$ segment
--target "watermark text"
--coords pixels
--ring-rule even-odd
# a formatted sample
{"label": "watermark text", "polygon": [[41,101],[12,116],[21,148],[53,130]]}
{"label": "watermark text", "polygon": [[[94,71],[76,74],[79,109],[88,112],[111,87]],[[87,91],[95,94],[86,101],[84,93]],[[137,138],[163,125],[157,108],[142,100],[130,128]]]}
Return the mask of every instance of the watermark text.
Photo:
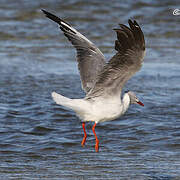
{"label": "watermark text", "polygon": [[173,11],[173,15],[178,16],[176,15],[180,15],[180,9],[176,9]]}

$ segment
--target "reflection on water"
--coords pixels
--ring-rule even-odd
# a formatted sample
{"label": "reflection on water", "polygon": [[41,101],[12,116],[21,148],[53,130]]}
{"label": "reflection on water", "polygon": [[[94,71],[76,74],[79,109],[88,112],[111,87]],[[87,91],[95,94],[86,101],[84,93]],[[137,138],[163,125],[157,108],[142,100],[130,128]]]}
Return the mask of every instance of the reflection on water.
{"label": "reflection on water", "polygon": [[[24,0],[18,1],[2,0],[0,8],[0,41],[1,51],[0,68],[1,72],[0,79],[0,155],[1,162],[0,167],[0,179],[26,179],[94,179],[147,179],[152,180],[169,179],[180,179],[180,140],[180,114],[179,95],[180,87],[178,82],[180,77],[179,71],[180,67],[179,61],[180,57],[179,22],[180,16],[173,16],[172,11],[179,6],[176,1],[143,1],[135,2],[130,0],[125,2],[113,1],[82,1],[78,0],[62,1],[51,0],[28,1]],[[108,59],[115,53],[113,49],[116,36],[112,29],[118,27],[118,23],[127,23],[128,18],[136,19],[142,27],[146,37],[147,51],[144,65],[141,71],[127,83],[126,88],[134,91],[145,105],[144,109],[133,105],[124,116],[114,121],[99,124],[96,131],[100,141],[100,152],[95,154],[94,149],[95,140],[91,129],[92,123],[87,123],[88,139],[86,146],[82,148],[80,144],[83,134],[80,122],[74,113],[63,107],[55,105],[51,98],[51,91],[57,91],[69,97],[78,98],[84,96],[81,87],[75,60],[75,52],[70,44],[59,31],[57,26],[46,18],[41,12],[41,7],[55,13],[68,21],[90,39],[98,45]]]}

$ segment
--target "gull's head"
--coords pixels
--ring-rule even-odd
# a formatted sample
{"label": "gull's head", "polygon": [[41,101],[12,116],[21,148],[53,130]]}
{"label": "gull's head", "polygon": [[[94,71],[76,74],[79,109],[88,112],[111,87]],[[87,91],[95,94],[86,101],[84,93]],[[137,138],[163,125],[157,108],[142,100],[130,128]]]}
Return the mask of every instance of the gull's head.
{"label": "gull's head", "polygon": [[125,92],[129,95],[130,100],[130,104],[138,104],[142,106],[144,106],[144,105],[136,96],[134,92],[130,91],[127,91],[129,92]]}

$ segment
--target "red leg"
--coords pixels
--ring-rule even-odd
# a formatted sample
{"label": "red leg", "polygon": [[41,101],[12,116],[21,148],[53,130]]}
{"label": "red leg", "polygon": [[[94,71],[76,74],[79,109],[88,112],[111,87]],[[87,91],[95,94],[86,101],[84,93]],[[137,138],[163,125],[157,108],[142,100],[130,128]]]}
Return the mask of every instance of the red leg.
{"label": "red leg", "polygon": [[82,141],[81,144],[83,147],[85,144],[87,135],[85,129],[85,122],[83,122],[82,125],[84,133],[84,136]]}
{"label": "red leg", "polygon": [[95,123],[92,128],[92,130],[96,139],[95,149],[97,153],[99,149],[99,141],[95,132],[96,123]]}

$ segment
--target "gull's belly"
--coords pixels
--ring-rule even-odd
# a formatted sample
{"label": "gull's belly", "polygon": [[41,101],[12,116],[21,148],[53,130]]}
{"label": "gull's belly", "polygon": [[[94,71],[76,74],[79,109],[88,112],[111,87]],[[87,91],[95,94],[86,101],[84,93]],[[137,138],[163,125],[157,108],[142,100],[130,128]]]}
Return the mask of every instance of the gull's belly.
{"label": "gull's belly", "polygon": [[117,118],[121,115],[121,106],[116,104],[111,104],[111,103],[109,104],[104,104],[98,108],[95,108],[94,111],[93,115],[95,116],[94,119],[95,117],[95,121],[100,122],[113,120]]}
{"label": "gull's belly", "polygon": [[86,109],[82,112],[78,112],[77,114],[80,118],[81,120],[86,121],[95,121],[96,123],[101,122],[113,120],[121,116],[122,111],[122,107],[120,103],[109,103],[106,102],[102,103],[95,103],[90,105],[88,109]]}

